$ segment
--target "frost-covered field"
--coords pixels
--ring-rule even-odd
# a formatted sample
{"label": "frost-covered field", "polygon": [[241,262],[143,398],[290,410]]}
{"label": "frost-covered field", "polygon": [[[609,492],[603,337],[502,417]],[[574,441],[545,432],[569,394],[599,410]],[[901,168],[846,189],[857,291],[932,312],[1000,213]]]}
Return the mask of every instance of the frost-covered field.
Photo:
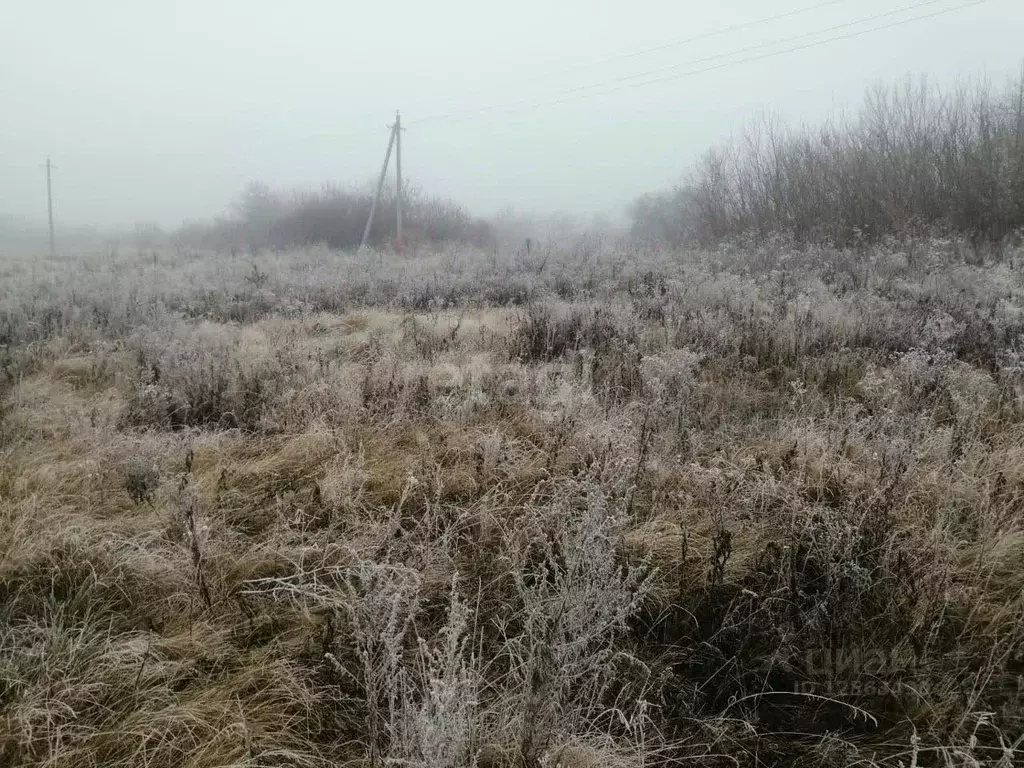
{"label": "frost-covered field", "polygon": [[525,253],[341,254],[322,250],[230,256],[166,251],[0,260],[0,764],[40,766],[694,766],[1013,766],[1024,755],[1024,250],[984,261],[960,242],[928,240],[850,252],[795,248],[784,242],[674,253],[595,242]]}

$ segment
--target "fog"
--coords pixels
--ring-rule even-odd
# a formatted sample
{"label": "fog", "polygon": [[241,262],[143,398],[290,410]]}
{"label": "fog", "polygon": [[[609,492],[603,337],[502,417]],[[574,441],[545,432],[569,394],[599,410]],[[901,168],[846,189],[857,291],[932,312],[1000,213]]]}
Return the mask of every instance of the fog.
{"label": "fog", "polygon": [[[0,13],[0,214],[45,221],[44,157],[53,157],[56,216],[60,224],[115,227],[146,219],[168,226],[225,210],[249,180],[284,188],[367,182],[378,172],[394,111],[402,109],[404,168],[411,182],[485,215],[509,204],[522,211],[613,212],[638,195],[672,183],[704,149],[738,131],[760,109],[770,109],[789,122],[812,121],[857,105],[872,82],[923,73],[942,85],[971,75],[1000,82],[1020,73],[1024,29],[1024,2],[993,0],[968,7],[956,0],[917,2],[915,9],[858,25],[811,34],[916,3],[887,0],[841,0],[780,20],[676,45],[675,41],[815,4],[810,0],[722,0],[718,3],[673,1],[531,0],[503,4],[448,0],[390,3],[95,0],[91,2],[6,0]],[[944,10],[951,12],[827,44],[684,76],[698,70]],[[727,58],[707,57],[798,36],[806,37]],[[650,78],[665,81],[634,88]]]}

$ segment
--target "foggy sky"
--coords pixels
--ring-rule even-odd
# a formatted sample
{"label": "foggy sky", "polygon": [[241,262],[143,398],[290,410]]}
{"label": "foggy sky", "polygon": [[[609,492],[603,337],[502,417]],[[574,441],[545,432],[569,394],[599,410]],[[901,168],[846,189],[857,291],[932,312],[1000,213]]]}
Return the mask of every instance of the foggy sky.
{"label": "foggy sky", "polygon": [[[911,4],[915,0],[851,0],[786,20],[630,58],[609,59],[711,30],[815,4],[814,0],[519,0],[499,3],[482,0],[305,1],[259,0],[0,0],[0,213],[45,218],[44,156],[53,155],[56,217],[64,224],[127,225],[140,219],[170,225],[224,211],[249,180],[283,187],[311,187],[326,181],[363,183],[378,172],[394,111],[400,107],[407,129],[403,138],[405,176],[428,191],[453,197],[480,214],[511,204],[519,209],[582,212],[613,208],[673,182],[704,149],[736,133],[759,108],[772,109],[790,122],[815,121],[838,109],[855,109],[870,84],[914,73],[948,84],[960,76],[985,75],[998,85],[1019,72],[1024,54],[1024,1],[997,0],[916,23],[752,63],[549,107],[510,109],[417,124],[424,117],[516,101],[543,102],[566,90],[679,63],[678,73],[720,62],[686,65],[696,59],[839,24]],[[855,30],[962,4],[966,0],[944,0]]]}

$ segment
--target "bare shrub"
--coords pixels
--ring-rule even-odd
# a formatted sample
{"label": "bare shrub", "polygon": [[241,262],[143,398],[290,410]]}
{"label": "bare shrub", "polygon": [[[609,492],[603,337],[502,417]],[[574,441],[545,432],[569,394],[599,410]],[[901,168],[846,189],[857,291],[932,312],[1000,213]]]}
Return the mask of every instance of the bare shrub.
{"label": "bare shrub", "polygon": [[513,357],[523,362],[551,361],[583,348],[599,348],[624,335],[628,336],[628,331],[619,326],[609,311],[596,308],[589,311],[571,310],[566,313],[560,312],[548,305],[532,304],[520,318],[510,340],[510,351]]}
{"label": "bare shrub", "polygon": [[643,568],[619,565],[616,556],[616,539],[625,521],[597,486],[581,488],[584,501],[582,510],[567,513],[561,520],[562,527],[554,536],[536,543],[534,568],[516,574],[517,592],[522,604],[523,634],[507,640],[506,651],[513,663],[508,685],[510,694],[518,700],[519,752],[527,765],[538,759],[555,733],[592,727],[599,711],[605,675],[617,635],[625,630],[626,622],[638,609],[648,586]]}
{"label": "bare shrub", "polygon": [[397,359],[389,358],[366,366],[361,379],[360,394],[364,412],[372,418],[381,419],[400,417],[405,414],[425,411],[430,405],[432,398],[430,386],[425,373],[414,369],[410,371],[401,365]]}
{"label": "bare shrub", "polygon": [[643,397],[644,381],[642,371],[642,363],[643,355],[635,345],[621,340],[616,340],[598,347],[594,352],[590,367],[591,388],[596,398],[607,408],[624,404]]}
{"label": "bare shrub", "polygon": [[389,749],[388,762],[420,768],[458,768],[475,766],[476,762],[472,747],[473,724],[478,704],[479,673],[469,652],[470,608],[459,596],[453,579],[447,619],[433,644],[419,637],[417,665],[413,673],[405,669],[402,677],[404,688],[396,718],[394,740]]}
{"label": "bare shrub", "polygon": [[891,235],[912,236],[931,229],[962,232],[971,236],[974,254],[982,241],[993,241],[1001,254],[1004,240],[1024,224],[1024,165],[1022,81],[998,94],[985,82],[942,92],[922,80],[870,91],[857,118],[828,123],[817,129],[788,130],[770,117],[751,125],[741,140],[707,153],[694,170],[688,183],[670,193],[642,198],[633,205],[633,232],[677,244],[695,239],[706,243],[745,233],[789,232],[802,241],[833,242],[845,247],[859,247]]}
{"label": "bare shrub", "polygon": [[359,673],[359,684],[366,704],[368,749],[371,764],[377,764],[390,750],[401,722],[400,707],[404,705],[402,684],[404,659],[419,605],[419,575],[409,569],[364,563],[349,572],[345,582],[348,596],[344,603],[344,610],[350,626]]}
{"label": "bare shrub", "polygon": [[[205,224],[193,223],[178,230],[171,238],[180,246],[259,249],[296,247],[324,244],[332,248],[354,248],[359,246],[373,199],[372,189],[349,189],[329,185],[315,191],[276,192],[265,185],[254,182],[244,190],[231,218]],[[475,219],[462,207],[455,202],[427,195],[416,186],[404,190],[403,204],[407,239],[431,246],[463,240],[485,246],[492,238],[490,228],[484,221]],[[389,188],[378,205],[376,225],[371,232],[371,243],[378,247],[394,242],[397,199],[393,188]]]}
{"label": "bare shrub", "polygon": [[133,457],[126,462],[122,468],[125,489],[132,501],[137,504],[145,502],[152,503],[154,495],[160,483],[160,477],[159,468],[154,465],[152,461],[144,457]]}
{"label": "bare shrub", "polygon": [[124,418],[128,424],[176,429],[195,426],[208,426],[256,431],[268,429],[267,412],[285,374],[275,362],[266,359],[244,360],[237,342],[211,334],[199,337],[192,345],[180,338],[158,346],[155,340],[144,341],[138,352],[138,365],[132,393]]}

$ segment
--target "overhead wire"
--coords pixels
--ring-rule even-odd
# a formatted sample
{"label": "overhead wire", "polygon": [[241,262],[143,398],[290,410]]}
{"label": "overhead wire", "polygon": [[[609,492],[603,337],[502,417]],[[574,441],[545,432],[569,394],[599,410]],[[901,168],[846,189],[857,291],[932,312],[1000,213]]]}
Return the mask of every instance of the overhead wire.
{"label": "overhead wire", "polygon": [[[921,21],[984,4],[992,0],[975,0],[860,30],[739,59],[733,57],[857,26],[937,4],[947,0],[924,0],[895,9],[799,34],[715,54],[560,90],[543,97],[529,97],[491,105],[409,118],[409,110],[404,111],[403,123],[405,127],[435,122],[468,120],[487,114],[539,109],[663,83],[776,57]],[[573,65],[569,70],[631,58],[734,32],[842,3],[849,0],[826,0],[828,1],[702,33],[683,39],[595,61]],[[342,132],[322,132],[303,137],[301,141],[306,142],[321,139],[346,139],[353,149],[371,136],[361,130]],[[176,156],[195,156],[216,155],[219,150],[170,152]],[[731,59],[718,64],[677,72],[682,67],[705,64],[724,58]],[[645,79],[665,72],[674,72],[667,76]]]}
{"label": "overhead wire", "polygon": [[[848,3],[852,0],[827,0],[810,5],[702,32],[688,37],[670,41],[638,50],[616,54],[600,59],[577,62],[557,69],[550,69],[519,81],[524,85],[552,78],[551,77],[588,68],[597,67],[613,62],[635,58],[680,47],[704,40],[791,18],[832,6]],[[455,99],[445,99],[449,102],[462,100],[466,97],[480,95],[486,91],[478,90],[463,95]]]}
{"label": "overhead wire", "polygon": [[482,114],[540,108],[676,80],[683,78],[788,54],[917,22],[987,3],[992,0],[976,0],[880,25],[766,53],[639,82],[628,82],[660,73],[764,49],[856,26],[936,4],[944,0],[927,0],[896,9],[805,33],[665,66],[599,82],[557,91],[543,101],[537,101],[535,97],[520,99],[500,104],[431,115],[406,121],[406,125],[418,125],[423,123],[474,118]]}

